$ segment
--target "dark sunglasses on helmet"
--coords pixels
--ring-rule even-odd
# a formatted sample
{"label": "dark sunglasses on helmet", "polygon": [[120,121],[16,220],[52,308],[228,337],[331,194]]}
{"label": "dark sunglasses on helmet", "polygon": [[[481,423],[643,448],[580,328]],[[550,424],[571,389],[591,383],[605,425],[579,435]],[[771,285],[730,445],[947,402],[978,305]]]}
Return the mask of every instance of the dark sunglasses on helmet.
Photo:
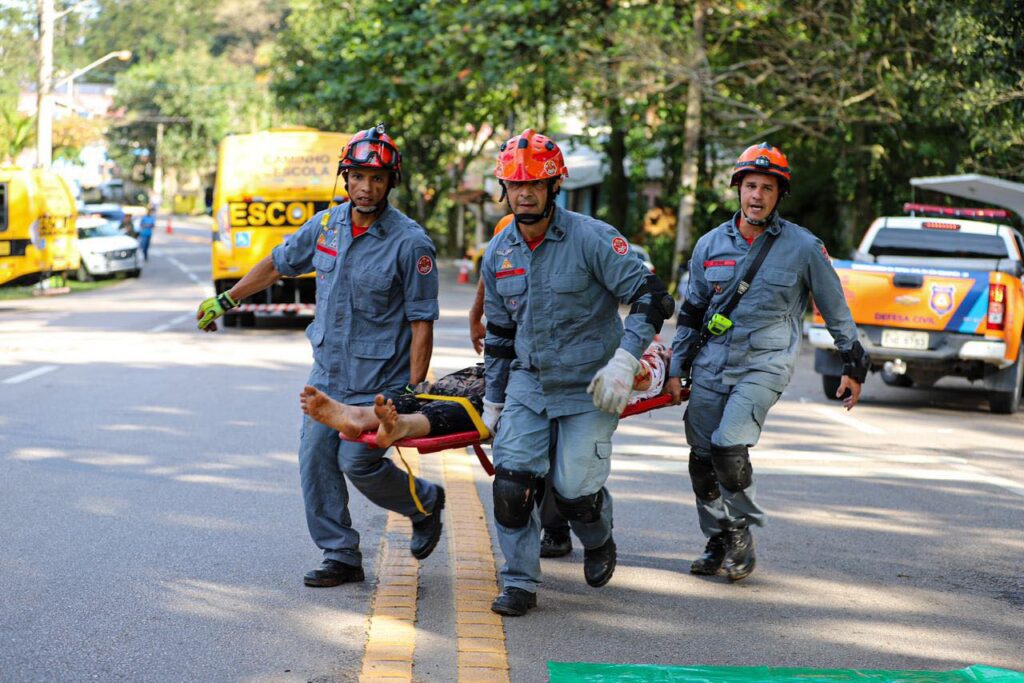
{"label": "dark sunglasses on helmet", "polygon": [[378,139],[367,139],[356,142],[348,147],[342,160],[342,164],[367,165],[376,158],[381,166],[386,169],[392,169],[398,165],[400,156],[396,148],[386,141]]}

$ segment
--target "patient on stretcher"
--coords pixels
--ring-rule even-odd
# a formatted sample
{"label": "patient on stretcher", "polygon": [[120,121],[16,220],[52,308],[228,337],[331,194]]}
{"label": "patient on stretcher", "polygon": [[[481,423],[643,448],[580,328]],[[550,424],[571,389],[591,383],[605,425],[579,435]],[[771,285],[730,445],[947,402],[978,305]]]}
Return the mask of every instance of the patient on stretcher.
{"label": "patient on stretcher", "polygon": [[[377,395],[373,406],[352,406],[336,401],[308,384],[300,395],[301,410],[312,418],[340,432],[349,439],[357,439],[363,432],[377,430],[377,446],[385,448],[402,439],[442,435],[476,430],[476,426],[462,405],[453,401],[417,399],[415,394],[408,394],[393,398]],[[433,383],[425,382],[415,388],[417,393],[467,398],[477,412],[481,412],[485,386],[483,363],[446,375]],[[670,350],[658,343],[652,343],[642,356],[639,371],[634,381],[634,392],[630,399],[631,404],[660,394],[664,385]]]}

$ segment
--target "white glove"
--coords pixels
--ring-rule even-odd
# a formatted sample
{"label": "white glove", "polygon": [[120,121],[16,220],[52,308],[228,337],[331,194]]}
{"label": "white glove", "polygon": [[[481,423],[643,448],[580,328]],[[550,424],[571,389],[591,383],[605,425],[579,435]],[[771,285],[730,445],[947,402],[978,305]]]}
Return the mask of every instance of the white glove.
{"label": "white glove", "polygon": [[602,411],[614,414],[621,414],[628,402],[633,386],[634,378],[640,367],[639,361],[626,350],[619,348],[605,366],[596,373],[588,388],[588,393],[592,394],[595,407]]}
{"label": "white glove", "polygon": [[496,433],[497,426],[500,416],[505,404],[492,402],[484,398],[483,403],[483,407],[482,420],[489,431],[492,438]]}

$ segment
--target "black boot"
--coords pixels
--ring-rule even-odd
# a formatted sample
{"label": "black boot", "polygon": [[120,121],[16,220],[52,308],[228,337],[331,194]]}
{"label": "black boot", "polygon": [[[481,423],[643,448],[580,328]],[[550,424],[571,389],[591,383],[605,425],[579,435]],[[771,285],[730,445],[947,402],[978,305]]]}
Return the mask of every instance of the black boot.
{"label": "black boot", "polygon": [[723,563],[723,568],[728,579],[733,582],[741,580],[750,575],[755,567],[756,561],[752,536],[748,528],[744,527],[727,531],[728,547]]}
{"label": "black boot", "polygon": [[327,559],[323,561],[319,568],[307,572],[304,576],[304,582],[306,586],[315,587],[331,587],[350,582],[364,582],[364,573],[362,567],[347,564],[336,560]]}
{"label": "black boot", "polygon": [[422,520],[413,523],[412,535],[410,543],[410,549],[413,556],[420,561],[427,558],[432,552],[439,541],[442,529],[442,513],[445,503],[445,492],[443,487],[438,486],[437,496],[431,514]]}
{"label": "black boot", "polygon": [[572,552],[572,542],[569,533],[561,533],[545,530],[540,547],[540,557],[545,558],[551,558],[565,556]]}
{"label": "black boot", "polygon": [[608,540],[601,546],[597,548],[584,550],[584,573],[586,581],[591,587],[601,587],[608,583],[614,572],[617,560],[616,547],[613,537],[609,536]]}
{"label": "black boot", "polygon": [[512,587],[508,587],[503,589],[502,593],[492,602],[491,609],[493,612],[507,616],[521,616],[526,614],[528,610],[536,607],[537,603],[536,593],[532,593],[522,589]]}
{"label": "black boot", "polygon": [[710,576],[716,575],[721,568],[727,551],[728,542],[726,533],[721,532],[712,536],[708,539],[704,553],[692,562],[689,570],[691,574]]}

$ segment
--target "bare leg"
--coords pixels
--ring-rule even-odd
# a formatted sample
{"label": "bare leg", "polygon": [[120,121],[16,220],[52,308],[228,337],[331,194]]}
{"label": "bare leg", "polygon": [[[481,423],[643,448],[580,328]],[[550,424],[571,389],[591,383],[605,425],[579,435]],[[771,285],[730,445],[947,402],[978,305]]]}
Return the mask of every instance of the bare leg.
{"label": "bare leg", "polygon": [[319,422],[339,431],[349,438],[356,438],[365,431],[369,431],[377,428],[379,423],[372,407],[349,406],[336,401],[317,389],[307,385],[300,395],[300,402],[303,412]]}
{"label": "bare leg", "polygon": [[400,416],[389,398],[385,403],[384,395],[376,395],[373,410],[379,422],[379,426],[377,430],[377,445],[381,447],[388,447],[398,440],[409,437],[414,438],[428,435],[430,430],[429,420],[421,413],[414,413]]}

